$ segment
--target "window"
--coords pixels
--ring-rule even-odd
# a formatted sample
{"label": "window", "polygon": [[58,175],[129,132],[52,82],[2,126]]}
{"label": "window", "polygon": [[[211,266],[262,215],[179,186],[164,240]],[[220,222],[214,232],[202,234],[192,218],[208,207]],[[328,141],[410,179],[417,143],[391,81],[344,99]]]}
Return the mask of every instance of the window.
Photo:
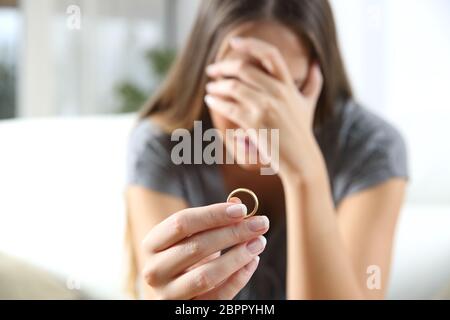
{"label": "window", "polygon": [[0,119],[11,118],[15,116],[16,112],[17,63],[18,63],[17,59],[19,51],[19,30],[21,21],[19,12],[14,1],[0,1]]}

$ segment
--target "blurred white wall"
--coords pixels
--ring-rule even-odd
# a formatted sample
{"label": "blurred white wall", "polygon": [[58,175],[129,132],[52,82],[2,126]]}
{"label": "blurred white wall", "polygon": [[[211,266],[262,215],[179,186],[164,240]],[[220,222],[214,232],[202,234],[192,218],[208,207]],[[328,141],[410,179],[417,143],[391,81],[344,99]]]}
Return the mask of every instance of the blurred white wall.
{"label": "blurred white wall", "polygon": [[390,4],[391,10],[389,15],[388,52],[386,85],[387,89],[387,115],[404,133],[408,141],[411,158],[411,170],[414,174],[409,199],[418,202],[443,202],[450,203],[450,171],[448,167],[450,156],[448,137],[450,137],[450,96],[447,91],[450,79],[450,2],[445,0],[395,0]]}
{"label": "blurred white wall", "polygon": [[446,88],[450,81],[450,1],[444,0],[332,0],[345,59],[357,96],[362,103],[391,121],[398,127],[406,138],[410,153],[411,183],[408,195],[409,201],[417,202],[450,203],[450,172],[447,168],[450,158],[447,138],[450,134],[448,122],[450,118],[450,98]]}

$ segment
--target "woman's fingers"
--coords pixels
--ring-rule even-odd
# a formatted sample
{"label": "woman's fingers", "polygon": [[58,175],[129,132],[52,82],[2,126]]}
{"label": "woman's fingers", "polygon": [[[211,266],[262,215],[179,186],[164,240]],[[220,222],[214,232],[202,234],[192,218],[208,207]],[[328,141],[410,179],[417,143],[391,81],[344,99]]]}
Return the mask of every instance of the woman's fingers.
{"label": "woman's fingers", "polygon": [[242,128],[247,129],[253,127],[248,119],[247,121],[248,116],[248,112],[238,103],[220,98],[217,96],[209,95],[209,94],[205,96],[205,102],[207,106],[216,111],[226,118],[240,126]]}
{"label": "woman's fingers", "polygon": [[210,291],[219,285],[223,284],[225,280],[237,271],[249,263],[264,250],[266,243],[266,239],[262,236],[240,245],[236,246],[223,255],[216,259],[180,276],[173,281],[167,284],[164,290],[164,299],[191,299]]}
{"label": "woman's fingers", "polygon": [[211,255],[204,258],[195,264],[186,269],[186,273],[187,272],[196,268],[204,264],[217,258],[221,255],[221,251],[214,253]]}
{"label": "woman's fingers", "polygon": [[241,291],[251,278],[258,266],[260,258],[257,255],[252,261],[235,273],[230,277],[222,284],[210,291],[202,295],[196,297],[195,300],[231,300]]}
{"label": "woman's fingers", "polygon": [[268,125],[265,120],[278,111],[273,108],[277,101],[269,97],[264,97],[238,80],[229,79],[227,80],[218,80],[213,86],[207,89],[208,93],[204,99],[207,106],[216,111],[226,118],[233,122],[243,129],[257,129],[262,128],[266,129]]}
{"label": "woman's fingers", "polygon": [[274,46],[256,38],[243,38],[238,37],[230,39],[230,45],[236,50],[245,53],[258,60],[266,69],[270,73],[278,79],[286,84],[292,84],[293,80],[285,61],[278,49]]}
{"label": "woman's fingers", "polygon": [[264,92],[268,92],[273,96],[277,96],[279,93],[279,89],[282,84],[275,78],[265,73],[254,65],[243,59],[236,59],[234,60],[224,60],[211,65],[206,69],[207,75],[214,79],[223,78],[233,78],[238,79],[255,89]]}
{"label": "woman's fingers", "polygon": [[205,98],[207,105],[216,110],[222,109],[222,115],[246,129],[250,128],[255,129],[263,127],[264,128],[268,125],[264,120],[278,111],[273,109],[276,104],[276,100],[272,97],[263,95],[239,80],[233,79],[222,79],[208,84],[206,89],[208,94]]}
{"label": "woman's fingers", "polygon": [[240,204],[243,202],[237,197],[231,197],[228,202],[231,202],[235,203]]}
{"label": "woman's fingers", "polygon": [[238,102],[245,108],[247,112],[252,112],[255,110],[249,110],[252,108],[264,108],[262,95],[258,92],[244,83],[236,79],[224,79],[211,82],[206,86],[206,90],[208,94],[209,94],[234,100]]}
{"label": "woman's fingers", "polygon": [[267,232],[269,228],[269,219],[264,216],[254,216],[239,223],[232,225],[202,232],[192,236],[180,242],[168,249],[155,255],[153,260],[144,273],[147,279],[151,282],[150,285],[159,285],[168,281],[172,278],[194,265],[203,259],[215,253],[238,244],[249,241]]}
{"label": "woman's fingers", "polygon": [[247,209],[244,204],[228,203],[221,203],[202,207],[193,208],[189,208],[178,212],[169,217],[156,226],[151,230],[143,241],[144,249],[148,251],[155,252],[166,249],[185,238],[202,231],[219,227],[235,223],[243,219],[247,213]]}

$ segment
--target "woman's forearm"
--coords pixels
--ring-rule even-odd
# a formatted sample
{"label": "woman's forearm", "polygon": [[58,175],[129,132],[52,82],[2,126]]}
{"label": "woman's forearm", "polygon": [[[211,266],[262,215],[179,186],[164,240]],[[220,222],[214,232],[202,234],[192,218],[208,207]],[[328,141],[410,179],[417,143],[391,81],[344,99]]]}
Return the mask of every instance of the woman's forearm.
{"label": "woman's forearm", "polygon": [[[287,243],[286,254],[287,252],[286,263],[287,268],[286,273],[286,295],[287,299],[296,299],[301,300],[308,299],[310,293],[308,292],[307,279],[308,274],[307,269],[307,263],[305,233],[303,229],[298,227],[304,225],[304,216],[300,214],[289,214],[289,212],[299,212],[302,200],[302,196],[298,193],[296,188],[289,187],[285,188],[286,210],[287,214],[286,221],[287,234],[286,239]],[[290,200],[295,198],[295,201]]]}
{"label": "woman's forearm", "polygon": [[315,167],[308,170],[308,178],[299,177],[294,174],[286,175],[286,178],[282,178],[285,191],[287,216],[287,299],[359,299],[363,297],[361,288],[357,282],[356,277],[350,257],[347,253],[340,236],[335,209],[333,203],[324,162],[321,154],[316,156]]}

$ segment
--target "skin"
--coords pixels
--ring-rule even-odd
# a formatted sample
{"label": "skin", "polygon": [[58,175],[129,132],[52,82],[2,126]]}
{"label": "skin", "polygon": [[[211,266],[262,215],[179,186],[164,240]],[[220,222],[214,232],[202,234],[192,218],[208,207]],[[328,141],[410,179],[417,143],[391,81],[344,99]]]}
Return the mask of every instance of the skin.
{"label": "skin", "polygon": [[[313,134],[312,126],[314,111],[322,86],[322,77],[319,66],[309,59],[306,49],[294,33],[284,26],[271,22],[259,22],[244,25],[236,29],[224,41],[215,63],[206,70],[211,80],[207,87],[207,102],[215,127],[220,130],[228,128],[278,128],[280,132],[280,158],[278,175],[261,177],[257,169],[259,165],[223,166],[222,170],[227,174],[226,187],[244,186],[253,189],[263,201],[263,212],[268,212],[271,220],[276,221],[276,215],[269,212],[285,212],[287,221],[287,299],[379,299],[384,297],[387,285],[394,232],[404,195],[406,181],[395,178],[345,198],[336,209],[333,204],[325,163]],[[257,256],[262,252],[265,242],[258,237],[269,231],[268,217],[258,216],[247,219],[226,217],[226,208],[241,202],[236,198],[230,203],[198,208],[188,208],[184,200],[135,186],[130,186],[127,193],[131,224],[139,263],[142,268],[145,281],[144,296],[150,299],[232,299],[250,279],[258,264]],[[367,267],[377,265],[381,271],[381,290],[367,289]],[[258,240],[262,242],[261,251],[251,254],[246,249],[247,243]],[[259,219],[262,224],[258,231],[251,231],[248,224]],[[219,251],[230,246],[231,250],[221,256]]]}

